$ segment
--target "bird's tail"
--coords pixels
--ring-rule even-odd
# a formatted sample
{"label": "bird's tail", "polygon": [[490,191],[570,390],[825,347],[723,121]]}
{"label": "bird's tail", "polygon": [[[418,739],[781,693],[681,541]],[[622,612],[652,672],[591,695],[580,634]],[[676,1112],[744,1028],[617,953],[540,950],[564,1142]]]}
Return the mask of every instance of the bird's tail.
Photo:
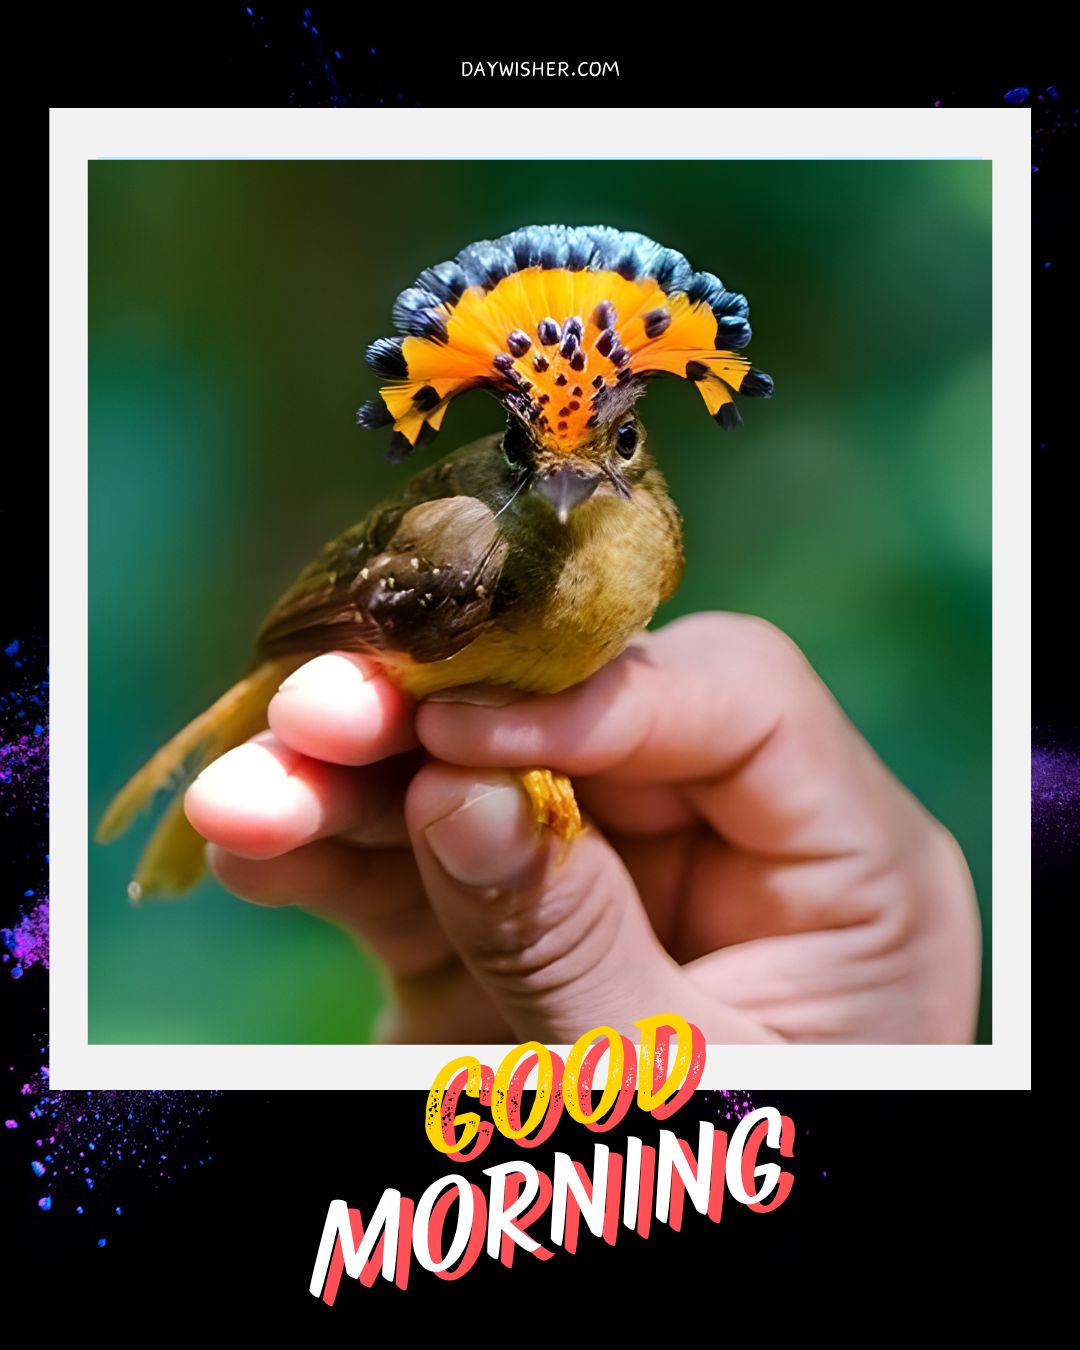
{"label": "bird's tail", "polygon": [[[97,840],[106,844],[122,834],[162,788],[180,794],[193,778],[213,761],[267,726],[267,706],[282,681],[306,658],[286,657],[265,662],[236,684],[155,753],[114,798],[98,825]],[[187,890],[197,882],[204,868],[204,840],[190,825],[184,812],[182,795],[177,795],[155,830],[141,857],[128,891],[134,902],[153,895],[166,896]]]}

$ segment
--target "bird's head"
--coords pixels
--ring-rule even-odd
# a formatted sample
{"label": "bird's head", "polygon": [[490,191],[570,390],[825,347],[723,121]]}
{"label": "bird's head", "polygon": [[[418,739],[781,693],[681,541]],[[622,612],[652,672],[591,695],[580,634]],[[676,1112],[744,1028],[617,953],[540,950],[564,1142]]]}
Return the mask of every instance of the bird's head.
{"label": "bird's head", "polygon": [[394,303],[393,318],[401,336],[379,339],[368,348],[368,364],[388,382],[357,414],[358,424],[371,428],[393,424],[389,458],[399,461],[436,435],[450,401],[469,388],[482,387],[495,394],[507,410],[508,426],[502,444],[506,459],[565,522],[574,506],[599,494],[626,496],[647,465],[643,428],[634,408],[649,379],[665,373],[695,383],[712,417],[728,431],[741,424],[734,394],[770,397],[773,381],[738,353],[751,339],[746,297],[728,291],[712,273],[693,271],[684,256],[641,235],[603,227],[552,226],[522,228],[498,239],[470,245],[453,260],[428,269]]}
{"label": "bird's head", "polygon": [[645,447],[646,433],[629,395],[610,410],[611,416],[603,419],[572,449],[555,448],[543,438],[535,437],[531,424],[511,413],[500,445],[508,477],[525,506],[529,499],[552,511],[563,525],[568,521],[570,513],[587,502],[602,501],[606,496],[630,500],[633,486],[642,479],[653,463]]}

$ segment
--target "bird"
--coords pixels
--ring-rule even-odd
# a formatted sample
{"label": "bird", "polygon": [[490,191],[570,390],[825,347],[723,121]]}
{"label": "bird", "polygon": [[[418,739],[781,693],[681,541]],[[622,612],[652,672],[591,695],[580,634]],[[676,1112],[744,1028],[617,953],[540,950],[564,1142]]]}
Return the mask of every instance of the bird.
{"label": "bird", "polygon": [[[452,687],[491,683],[534,694],[554,694],[587,678],[622,652],[676,589],[685,567],[681,518],[648,441],[637,404],[651,379],[668,374],[696,385],[710,415],[726,431],[742,425],[735,396],[771,397],[774,382],[741,352],[751,339],[748,301],[709,272],[694,271],[683,254],[638,233],[607,226],[527,226],[465,247],[453,259],[426,269],[393,303],[394,336],[375,339],[366,350],[367,365],[385,382],[355,413],[359,428],[391,430],[386,458],[397,464],[436,439],[451,401],[472,388],[485,390],[500,402],[505,427],[437,460],[321,550],[267,615],[256,636],[254,658],[245,676],[157,751],[116,795],[97,827],[100,842],[116,839],[163,789],[176,794],[140,858],[128,891],[132,900],[179,894],[196,884],[204,869],[204,842],[183,814],[183,789],[214,760],[267,727],[267,706],[282,682],[303,663],[326,650],[364,653],[415,700]],[[584,828],[570,780],[546,768],[523,766],[519,774],[539,824],[568,841]]]}

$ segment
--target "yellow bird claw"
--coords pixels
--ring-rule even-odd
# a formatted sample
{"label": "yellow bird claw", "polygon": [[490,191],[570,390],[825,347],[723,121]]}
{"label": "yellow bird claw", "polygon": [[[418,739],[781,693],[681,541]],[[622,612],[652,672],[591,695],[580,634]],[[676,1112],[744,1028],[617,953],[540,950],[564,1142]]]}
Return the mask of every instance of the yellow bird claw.
{"label": "yellow bird claw", "polygon": [[585,828],[570,779],[565,775],[546,769],[534,769],[521,772],[520,776],[522,784],[532,804],[537,827],[549,829],[566,844],[584,832]]}

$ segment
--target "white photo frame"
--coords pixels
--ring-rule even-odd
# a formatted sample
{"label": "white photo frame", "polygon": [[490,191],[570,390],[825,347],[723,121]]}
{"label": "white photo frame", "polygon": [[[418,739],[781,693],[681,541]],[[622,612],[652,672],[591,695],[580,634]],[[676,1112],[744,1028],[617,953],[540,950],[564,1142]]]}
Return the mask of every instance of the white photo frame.
{"label": "white photo frame", "polygon": [[[50,1068],[53,1089],[425,1089],[452,1054],[475,1053],[487,1064],[498,1064],[509,1047],[425,1045],[103,1045],[88,1041],[87,824],[87,595],[69,580],[87,575],[87,210],[87,164],[94,159],[523,159],[517,109],[270,109],[53,109],[50,130],[50,488],[51,820]],[[1030,1087],[1030,349],[1030,113],[1027,109],[921,109],[698,109],[691,120],[674,109],[620,109],[621,145],[634,148],[631,156],[607,148],[596,159],[979,159],[992,161],[993,245],[993,773],[994,999],[992,1045],[764,1045],[711,1047],[700,1087],[718,1088],[746,1082],[763,1091],[818,1089],[1021,1089]],[[542,159],[553,158],[549,146],[574,144],[580,110],[546,110]]]}

